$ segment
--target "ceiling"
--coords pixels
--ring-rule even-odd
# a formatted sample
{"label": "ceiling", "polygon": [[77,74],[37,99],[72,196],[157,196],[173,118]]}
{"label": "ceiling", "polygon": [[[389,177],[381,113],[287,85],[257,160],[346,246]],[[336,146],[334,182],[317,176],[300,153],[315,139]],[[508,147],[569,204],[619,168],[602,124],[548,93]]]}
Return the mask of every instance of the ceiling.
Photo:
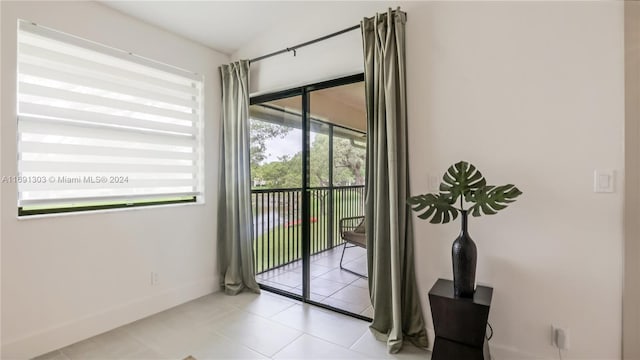
{"label": "ceiling", "polygon": [[[309,111],[312,117],[334,124],[361,131],[366,132],[366,111],[364,81],[350,84],[338,86],[325,89],[312,91],[310,94],[310,107]],[[302,100],[300,96],[295,96],[272,101],[267,104],[285,109],[292,110],[297,113],[301,113]]]}
{"label": "ceiling", "polygon": [[372,9],[385,9],[387,2],[369,1],[208,1],[147,1],[137,0],[131,1],[97,0],[101,3],[118,11],[230,55],[267,31],[291,26],[290,23],[295,20],[307,19],[312,22],[321,19],[325,16],[352,16],[355,20],[348,23],[357,23],[363,14],[373,13]]}
{"label": "ceiling", "polygon": [[279,16],[268,16],[278,14],[285,16],[289,16],[298,11],[302,10],[304,4],[300,3],[240,1],[115,1],[103,0],[102,3],[119,11],[175,33],[230,55],[240,47],[259,35],[261,31],[274,27],[279,22]]}
{"label": "ceiling", "polygon": [[105,5],[126,14],[190,39],[227,54],[231,54],[266,30],[276,27],[285,18],[298,15],[308,11],[308,5],[303,2],[281,1],[125,1],[99,0]]}
{"label": "ceiling", "polygon": [[358,82],[356,83],[316,91],[316,93],[321,93],[337,102],[340,102],[346,105],[364,112],[366,108],[364,82]]}

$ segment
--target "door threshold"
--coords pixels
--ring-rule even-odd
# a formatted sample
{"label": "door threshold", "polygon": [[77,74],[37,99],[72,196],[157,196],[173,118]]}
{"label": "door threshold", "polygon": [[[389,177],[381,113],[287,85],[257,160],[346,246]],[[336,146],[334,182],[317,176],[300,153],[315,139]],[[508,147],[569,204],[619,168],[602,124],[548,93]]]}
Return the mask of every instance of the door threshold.
{"label": "door threshold", "polygon": [[296,300],[305,303],[348,316],[361,320],[369,322],[374,320],[364,315],[357,314],[338,308],[315,301],[311,300],[304,300],[301,295],[296,294],[280,289],[267,285],[259,284],[260,289],[282,296]]}

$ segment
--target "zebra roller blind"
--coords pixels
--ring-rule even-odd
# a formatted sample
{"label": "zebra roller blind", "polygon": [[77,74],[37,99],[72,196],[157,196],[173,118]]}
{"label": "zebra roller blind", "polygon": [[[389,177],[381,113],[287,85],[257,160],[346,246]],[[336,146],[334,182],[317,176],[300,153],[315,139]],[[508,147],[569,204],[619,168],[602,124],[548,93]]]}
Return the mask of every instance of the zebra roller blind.
{"label": "zebra roller blind", "polygon": [[128,204],[138,201],[158,201],[197,196],[202,193],[202,76],[20,20],[18,35],[18,183],[18,207],[47,207],[121,203]]}

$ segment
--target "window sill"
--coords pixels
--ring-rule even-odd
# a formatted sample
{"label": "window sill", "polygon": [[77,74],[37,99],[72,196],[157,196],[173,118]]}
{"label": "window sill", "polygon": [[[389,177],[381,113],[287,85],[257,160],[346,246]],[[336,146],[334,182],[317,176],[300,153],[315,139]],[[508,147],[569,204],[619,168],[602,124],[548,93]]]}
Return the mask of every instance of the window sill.
{"label": "window sill", "polygon": [[86,210],[55,213],[16,216],[16,220],[20,221],[50,218],[74,216],[90,215],[134,211],[142,211],[152,209],[165,208],[189,206],[201,206],[205,205],[205,201],[197,201],[193,202],[187,202],[171,204],[161,204],[142,206],[130,207],[126,207],[107,209]]}

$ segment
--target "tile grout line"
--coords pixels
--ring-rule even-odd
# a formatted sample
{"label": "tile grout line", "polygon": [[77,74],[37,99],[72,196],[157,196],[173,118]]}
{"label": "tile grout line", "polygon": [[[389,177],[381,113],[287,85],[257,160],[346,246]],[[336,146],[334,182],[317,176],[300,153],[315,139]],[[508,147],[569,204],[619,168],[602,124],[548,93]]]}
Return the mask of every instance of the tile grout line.
{"label": "tile grout line", "polygon": [[[338,314],[332,311],[326,309],[320,308],[315,307],[310,304],[312,311],[317,311],[330,316],[337,316],[345,319],[357,321],[363,321],[361,320],[352,318],[342,314]],[[313,337],[341,347],[347,349],[351,349],[346,347],[345,345],[333,342],[334,341],[318,336],[320,335],[315,335],[303,329],[293,328],[292,329],[303,332],[303,333]],[[352,346],[366,334],[369,330],[368,325],[362,335],[358,336],[355,340],[351,345]],[[282,325],[288,326],[286,324],[274,319],[271,319]]]}
{"label": "tile grout line", "polygon": [[[270,321],[274,323],[300,333],[290,342],[286,344],[272,355],[267,354],[260,350],[252,348],[242,343],[236,341],[221,333],[219,329],[212,329],[215,334],[231,340],[233,342],[247,349],[257,353],[271,359],[279,352],[288,346],[301,336],[304,335],[304,331],[302,331],[281,323],[270,318],[297,305],[299,306],[298,301],[294,301],[279,295],[275,294],[270,294],[266,296],[271,296],[275,298],[289,303],[289,305],[283,309],[273,314],[268,317],[261,314],[253,313],[244,309],[238,308],[237,310],[245,315],[255,316],[264,320]],[[263,296],[261,294],[257,296]]]}
{"label": "tile grout line", "polygon": [[266,357],[267,358],[271,359],[272,357],[258,350],[251,348],[248,346],[229,337],[221,333],[220,334],[216,328],[212,332],[216,335],[217,335],[225,339],[229,342],[234,344],[234,345],[243,347],[245,349],[251,351],[249,352],[254,352],[261,355]]}
{"label": "tile grout line", "polygon": [[[121,330],[133,339],[141,344],[151,351],[155,352],[160,355],[170,357],[167,354],[160,349],[150,344],[149,344],[128,330],[127,329],[123,329]],[[160,324],[160,326],[171,331],[171,329],[159,320]],[[145,318],[143,319],[137,321],[139,321],[144,320],[149,318]]]}
{"label": "tile grout line", "polygon": [[[354,352],[358,354],[364,355],[366,356],[367,354],[354,350],[349,347],[345,347],[344,345],[340,344],[334,342],[320,337],[306,332],[303,332],[303,334],[307,335],[316,339],[339,347],[346,350]],[[365,333],[356,339],[356,342],[366,334],[366,331]],[[356,343],[354,342],[355,343],[350,346],[352,346]]]}
{"label": "tile grout line", "polygon": [[66,354],[61,350],[63,349],[61,349],[57,350],[58,353],[62,355],[65,359],[71,360],[71,358]]}
{"label": "tile grout line", "polygon": [[354,343],[353,342],[349,348],[349,349],[357,352],[361,353],[363,353],[352,348],[361,341],[370,331],[370,330],[367,326],[367,328],[358,338]]}
{"label": "tile grout line", "polygon": [[[287,344],[274,353],[272,356],[267,356],[271,359],[274,359],[277,355],[277,354],[281,352],[285,349],[292,344],[301,337],[305,335],[306,333],[303,331],[301,331],[299,335],[295,337],[292,341]],[[298,329],[297,331],[299,331]]]}

